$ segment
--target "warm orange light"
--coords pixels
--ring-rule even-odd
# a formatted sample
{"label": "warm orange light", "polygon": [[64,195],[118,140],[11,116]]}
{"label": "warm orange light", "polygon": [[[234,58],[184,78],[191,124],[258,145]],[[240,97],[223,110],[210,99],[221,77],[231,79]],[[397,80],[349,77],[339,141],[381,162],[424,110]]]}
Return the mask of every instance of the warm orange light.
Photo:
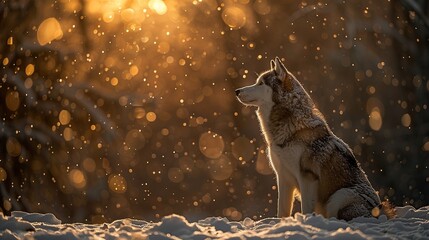
{"label": "warm orange light", "polygon": [[222,137],[222,136],[212,132],[204,132],[200,137],[199,142],[199,146],[200,150],[206,157],[211,158],[218,158],[222,155],[225,145],[225,143]]}
{"label": "warm orange light", "polygon": [[40,45],[45,45],[51,42],[52,41],[57,39],[57,40],[62,38],[63,34],[60,24],[56,18],[47,18],[40,24],[38,29],[37,32],[37,39]]}
{"label": "warm orange light", "polygon": [[155,113],[153,112],[149,112],[146,114],[146,118],[149,122],[153,122],[155,121],[157,117]]}
{"label": "warm orange light", "polygon": [[69,124],[70,120],[71,120],[71,116],[70,112],[66,110],[62,110],[59,114],[59,120],[61,124],[61,125],[65,125]]}
{"label": "warm orange light", "polygon": [[117,175],[113,174],[109,176],[108,181],[108,185],[111,191],[115,192],[116,193],[122,193],[126,192],[127,188],[127,183],[124,177],[120,175]]}
{"label": "warm orange light", "polygon": [[25,72],[27,76],[30,76],[34,73],[35,67],[33,64],[28,64],[25,69]]}
{"label": "warm orange light", "polygon": [[167,11],[167,7],[165,3],[161,0],[150,0],[148,4],[149,8],[155,12],[160,15],[164,15]]}
{"label": "warm orange light", "polygon": [[103,21],[107,23],[109,23],[113,21],[114,19],[114,13],[110,11],[103,13]]}
{"label": "warm orange light", "polygon": [[378,109],[373,109],[369,117],[369,125],[373,130],[378,131],[381,129],[382,125],[382,117]]}
{"label": "warm orange light", "polygon": [[73,136],[74,134],[72,129],[68,127],[66,127],[63,132],[63,136],[66,141],[70,141],[73,140]]}
{"label": "warm orange light", "polygon": [[9,37],[7,40],[7,45],[13,45],[13,37]]}
{"label": "warm orange light", "polygon": [[246,18],[245,12],[242,9],[238,7],[228,7],[223,11],[222,16],[223,21],[231,28],[234,29],[238,29],[242,28],[245,24],[247,19]]}
{"label": "warm orange light", "polygon": [[73,186],[77,188],[84,188],[86,185],[86,179],[82,171],[77,169],[72,169],[69,174],[69,178]]}

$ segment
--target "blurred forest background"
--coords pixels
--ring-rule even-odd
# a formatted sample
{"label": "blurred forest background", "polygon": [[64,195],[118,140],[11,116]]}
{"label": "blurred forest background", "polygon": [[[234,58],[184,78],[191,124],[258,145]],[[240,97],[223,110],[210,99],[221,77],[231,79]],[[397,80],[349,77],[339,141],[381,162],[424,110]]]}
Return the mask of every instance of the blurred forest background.
{"label": "blurred forest background", "polygon": [[47,1],[25,0],[0,0],[0,208],[6,215],[15,209],[36,212],[51,212],[64,221],[100,222],[129,217],[153,220],[172,213],[182,214],[192,219],[207,216],[224,216],[234,220],[250,217],[256,219],[275,215],[277,194],[274,175],[265,157],[265,148],[253,108],[245,107],[236,101],[234,89],[255,82],[255,73],[268,69],[270,59],[279,56],[304,85],[326,117],[334,132],[349,144],[381,197],[401,206],[407,204],[419,207],[429,204],[429,2],[425,0],[368,0],[356,1],[334,0],[305,1],[245,0],[63,0]]}

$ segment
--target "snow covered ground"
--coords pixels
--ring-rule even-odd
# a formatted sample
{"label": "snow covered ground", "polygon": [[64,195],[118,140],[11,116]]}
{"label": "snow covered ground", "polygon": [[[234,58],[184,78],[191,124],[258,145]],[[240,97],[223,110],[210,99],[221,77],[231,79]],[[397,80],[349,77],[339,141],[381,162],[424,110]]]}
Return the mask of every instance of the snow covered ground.
{"label": "snow covered ground", "polygon": [[63,224],[52,214],[46,214],[19,212],[13,212],[11,216],[0,216],[0,239],[86,239],[204,239],[283,239],[287,238],[296,239],[429,239],[429,206],[424,207],[417,210],[410,206],[397,208],[398,218],[388,220],[383,215],[379,219],[371,218],[358,218],[348,222],[332,219],[326,219],[320,216],[297,214],[293,217],[281,219],[277,218],[268,218],[256,221],[247,218],[239,222],[232,222],[220,217],[211,217],[191,223],[181,216],[177,215],[172,215],[165,217],[159,222],[147,222],[143,220],[129,219],[117,220],[111,223],[97,224],[84,224],[80,223],[68,224]]}

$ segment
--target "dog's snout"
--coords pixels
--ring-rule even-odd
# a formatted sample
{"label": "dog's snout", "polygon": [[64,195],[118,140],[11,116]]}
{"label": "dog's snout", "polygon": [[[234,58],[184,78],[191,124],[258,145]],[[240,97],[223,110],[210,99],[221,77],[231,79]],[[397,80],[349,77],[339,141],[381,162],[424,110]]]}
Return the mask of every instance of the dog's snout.
{"label": "dog's snout", "polygon": [[235,92],[237,97],[239,95],[240,91],[240,89],[236,89]]}

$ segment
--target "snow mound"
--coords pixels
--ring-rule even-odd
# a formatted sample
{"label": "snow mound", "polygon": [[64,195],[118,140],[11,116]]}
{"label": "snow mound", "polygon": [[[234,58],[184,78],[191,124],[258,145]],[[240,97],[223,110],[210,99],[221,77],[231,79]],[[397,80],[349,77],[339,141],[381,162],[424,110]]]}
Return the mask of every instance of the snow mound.
{"label": "snow mound", "polygon": [[55,217],[52,213],[45,214],[35,213],[30,213],[19,211],[14,211],[13,213],[12,211],[12,216],[17,218],[21,218],[26,221],[31,222],[42,222],[48,224],[61,224],[61,221]]}
{"label": "snow mound", "polygon": [[167,216],[162,219],[160,223],[156,223],[152,228],[148,230],[148,232],[153,233],[161,233],[166,235],[167,236],[171,235],[183,238],[189,238],[196,232],[201,232],[202,228],[200,228],[197,224],[193,223],[192,224],[188,222],[185,218],[185,217],[173,214],[174,215]]}
{"label": "snow mound", "polygon": [[25,221],[21,221],[21,220],[17,218],[12,216],[10,217],[6,217],[1,214],[0,217],[0,228],[1,234],[0,236],[4,235],[2,234],[4,233],[8,235],[10,233],[5,233],[4,230],[15,231],[35,231],[35,228],[29,223]]}
{"label": "snow mound", "polygon": [[210,217],[194,222],[189,222],[185,217],[178,215],[165,216],[161,221],[153,223],[134,219],[124,219],[102,224],[84,224],[80,223],[68,224],[63,224],[52,214],[46,214],[19,212],[13,212],[11,216],[4,216],[0,214],[0,239],[109,239],[150,239],[154,240],[173,239],[271,239],[283,239],[287,238],[300,239],[429,239],[429,206],[416,209],[410,206],[396,208],[398,217],[389,221],[384,215],[377,219],[360,217],[347,222],[333,218],[327,219],[319,215],[309,214],[297,214],[293,217],[283,218],[268,218],[255,221],[249,218],[238,222],[230,221],[226,218],[216,217]]}

